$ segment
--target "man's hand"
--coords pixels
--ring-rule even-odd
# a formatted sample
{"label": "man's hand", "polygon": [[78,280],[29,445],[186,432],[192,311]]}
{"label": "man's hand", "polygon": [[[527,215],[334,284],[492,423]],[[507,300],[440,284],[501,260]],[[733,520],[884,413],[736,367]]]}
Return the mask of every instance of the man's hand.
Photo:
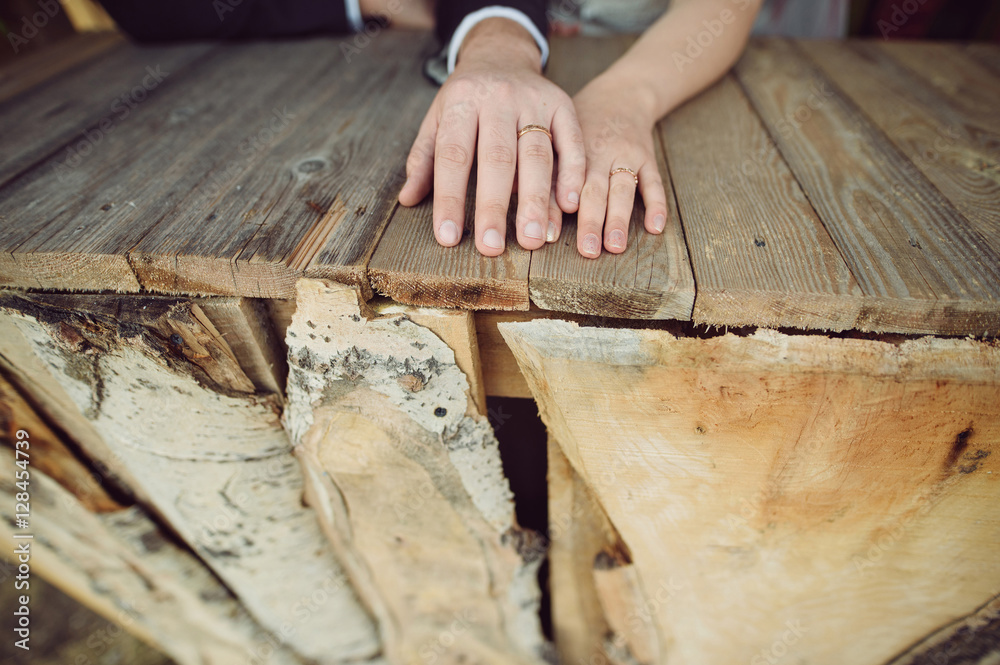
{"label": "man's hand", "polygon": [[359,0],[359,7],[364,19],[378,18],[389,23],[394,28],[408,30],[432,30],[434,23],[433,0]]}
{"label": "man's hand", "polygon": [[[507,213],[516,174],[518,195],[516,222],[518,244],[527,249],[535,249],[558,238],[563,214],[577,211],[586,168],[582,135],[572,101],[562,90],[542,76],[539,49],[530,34],[516,22],[493,17],[477,24],[464,40],[454,72],[443,85],[423,121],[406,163],[407,181],[399,195],[401,205],[416,206],[434,186],[433,221],[435,238],[445,247],[459,244],[465,219],[465,200],[473,158],[478,155],[475,225],[475,244],[482,254],[495,257],[504,251]],[[552,142],[543,132],[531,131],[517,139],[517,131],[527,125],[539,125],[551,130]],[[558,156],[558,177],[553,188],[554,149]]]}

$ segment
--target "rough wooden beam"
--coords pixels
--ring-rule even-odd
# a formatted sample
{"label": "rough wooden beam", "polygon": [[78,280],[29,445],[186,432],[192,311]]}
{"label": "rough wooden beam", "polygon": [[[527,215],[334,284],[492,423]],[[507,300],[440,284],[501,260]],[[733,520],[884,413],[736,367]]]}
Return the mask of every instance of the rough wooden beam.
{"label": "rough wooden beam", "polygon": [[290,372],[285,420],[307,479],[307,495],[362,601],[377,620],[386,657],[391,662],[428,662],[446,656],[448,662],[538,663],[546,649],[538,620],[537,556],[522,557],[521,551],[537,555],[533,533],[522,530],[515,523],[512,497],[501,465],[497,442],[486,419],[478,413],[467,376],[458,366],[455,353],[439,336],[390,307],[381,317],[364,305],[354,288],[319,280],[299,281],[296,311],[287,333]]}
{"label": "rough wooden beam", "polygon": [[231,349],[239,365],[258,391],[283,395],[287,372],[285,349],[282,338],[277,335],[272,322],[266,300],[249,298],[232,298],[220,297],[199,299],[196,303],[208,318]]}
{"label": "rough wooden beam", "polygon": [[[783,657],[789,662],[881,664],[989,602],[1000,587],[996,554],[1000,544],[1000,349],[994,343],[928,338],[897,343],[760,332],[747,337],[678,338],[664,331],[586,328],[558,320],[499,324],[534,394],[549,430],[603,507],[629,549],[659,640],[659,662],[758,663]],[[994,623],[981,622],[969,631],[997,659]]]}

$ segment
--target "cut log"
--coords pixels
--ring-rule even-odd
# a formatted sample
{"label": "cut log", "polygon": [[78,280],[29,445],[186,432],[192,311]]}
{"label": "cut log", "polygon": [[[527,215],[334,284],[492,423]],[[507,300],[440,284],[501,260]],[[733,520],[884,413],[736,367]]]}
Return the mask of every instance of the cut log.
{"label": "cut log", "polygon": [[[102,311],[88,299],[73,296],[56,303],[43,297],[5,300],[2,315],[20,334],[136,486],[141,487],[151,509],[193,549],[227,585],[276,644],[284,644],[297,655],[321,664],[372,659],[381,651],[374,624],[359,603],[322,534],[313,511],[302,505],[303,479],[278,416],[277,397],[241,392],[246,375],[226,363],[231,350],[197,313],[193,303],[176,300],[156,315],[162,299],[139,299],[101,298]],[[304,604],[320,596],[314,607],[304,609]]]}
{"label": "cut log", "polygon": [[[788,662],[882,664],[990,602],[1000,589],[1000,454],[1000,346],[968,340],[926,338],[898,343],[760,332],[747,337],[678,338],[664,331],[584,328],[556,320],[498,325],[519,363],[552,435],[603,507],[628,548],[659,638],[659,662],[762,663],[784,656]],[[999,657],[996,621],[968,622],[967,636],[991,647],[983,652]]]}
{"label": "cut log", "polygon": [[121,510],[125,507],[111,497],[99,481],[74,455],[62,439],[34,409],[17,389],[5,379],[2,366],[0,366],[0,443],[14,450],[18,431],[22,430],[30,433],[33,466],[55,480],[74,496],[87,509],[93,512],[109,512]]}
{"label": "cut log", "polygon": [[[84,605],[145,642],[169,655],[178,665],[234,665],[247,664],[295,665],[301,662],[286,649],[263,640],[261,630],[229,592],[193,555],[172,543],[136,506],[97,517],[89,511],[72,495],[36,467],[42,452],[35,449],[36,431],[30,431],[30,482],[31,506],[29,531],[16,531],[9,526],[14,522],[13,501],[2,501],[0,531],[6,542],[29,545],[31,573],[41,576]],[[8,450],[0,450],[0,491],[8,498],[18,491],[14,486],[14,454]],[[89,644],[102,644],[100,635],[93,635]],[[15,535],[31,534],[31,539],[12,540]],[[3,549],[4,557],[11,557],[8,548]]]}
{"label": "cut log", "polygon": [[296,310],[287,334],[290,368],[285,421],[307,480],[307,496],[361,600],[378,623],[386,657],[392,663],[429,662],[538,663],[546,650],[538,619],[539,593],[535,577],[540,558],[533,532],[521,530],[515,522],[511,491],[502,470],[497,441],[485,418],[478,413],[467,376],[458,366],[455,353],[436,334],[389,307],[381,317],[366,307],[354,288],[319,280],[299,280]]}

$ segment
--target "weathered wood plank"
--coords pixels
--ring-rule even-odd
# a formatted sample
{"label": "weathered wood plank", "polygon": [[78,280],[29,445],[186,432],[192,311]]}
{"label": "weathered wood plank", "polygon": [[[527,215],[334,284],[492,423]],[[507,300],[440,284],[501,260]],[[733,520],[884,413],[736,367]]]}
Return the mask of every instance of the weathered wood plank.
{"label": "weathered wood plank", "polygon": [[[944,106],[965,119],[970,126],[966,129],[984,146],[997,149],[996,135],[1000,133],[1000,120],[995,112],[1000,99],[999,72],[992,71],[988,64],[979,61],[976,57],[977,49],[952,42],[912,42],[908,40],[880,42],[855,41],[851,43],[857,51],[867,54],[874,52],[886,54],[902,65],[934,92],[936,99],[929,104]],[[997,45],[982,44],[985,53],[991,49],[994,54],[999,53]],[[977,130],[989,130],[981,136]],[[926,95],[920,97],[926,100]]]}
{"label": "weathered wood plank", "polygon": [[[617,255],[605,252],[596,260],[582,257],[576,249],[576,215],[564,216],[562,231],[557,241],[532,252],[529,285],[532,302],[544,309],[604,316],[644,319],[691,319],[695,287],[676,204],[670,184],[671,174],[664,156],[662,143],[657,140],[655,146],[662,176],[666,185],[669,213],[665,230],[659,235],[648,234],[643,227],[644,208],[638,196],[630,223],[626,252]],[[606,67],[625,50],[634,38],[619,38],[601,43],[595,51],[593,41],[568,39],[554,40],[549,77],[573,91]],[[595,140],[614,141],[613,125],[607,135]]]}
{"label": "weathered wood plank", "polygon": [[856,326],[862,330],[954,334],[996,334],[1000,329],[1000,256],[939,191],[912,164],[791,42],[780,40],[752,41],[735,72],[793,173],[822,220],[864,293],[865,301]]}
{"label": "weathered wood plank", "polygon": [[[0,186],[51,155],[68,161],[70,169],[75,159],[87,159],[90,152],[98,149],[102,140],[111,134],[118,123],[133,113],[148,97],[157,95],[157,89],[181,77],[181,72],[212,49],[209,45],[139,47],[123,43],[72,72],[71,76],[58,77],[0,105],[0,139],[4,147],[4,157],[0,165]],[[11,221],[11,208],[4,206],[3,214]],[[45,124],[45,131],[37,131],[42,118]]]}
{"label": "weathered wood plank", "polygon": [[[209,346],[225,344],[207,328],[177,341],[164,336],[162,318],[178,319],[178,303],[157,316],[156,298],[143,309],[141,299],[104,298],[105,313],[83,298],[78,312],[65,301],[58,308],[40,299],[15,309],[5,302],[4,316],[18,331],[150,501],[149,505],[222,579],[276,644],[283,644],[304,659],[326,664],[377,657],[380,647],[375,629],[322,535],[313,511],[302,506],[303,479],[288,438],[281,426],[275,397],[250,394],[233,389],[229,376],[202,368],[212,355]],[[302,601],[321,591],[326,601],[302,613]],[[191,340],[200,342],[210,353],[194,353]]]}
{"label": "weathered wood plank", "polygon": [[[193,555],[173,544],[137,507],[121,510],[99,517],[92,514],[71,495],[37,467],[38,457],[34,450],[35,432],[29,433],[32,445],[30,530],[31,540],[13,540],[14,502],[14,456],[10,450],[0,449],[0,490],[6,499],[0,509],[0,532],[7,542],[29,544],[31,571],[48,580],[77,601],[171,657],[178,665],[231,664],[254,662],[276,665],[292,665],[302,662],[280,646],[262,649],[259,639],[261,628],[250,618],[231,594]],[[87,646],[105,646],[96,635]],[[4,557],[11,556],[5,547]]]}
{"label": "weathered wood plank", "polygon": [[[586,328],[558,321],[499,324],[525,375],[553,437],[604,508],[628,548],[642,584],[646,610],[659,634],[660,662],[730,663],[782,657],[789,662],[881,665],[961,617],[972,615],[1000,591],[1000,573],[995,554],[1000,544],[1000,446],[1000,349],[989,343],[928,338],[899,343],[784,335],[764,330],[748,337],[677,338],[663,331]],[[996,623],[980,622],[968,630],[996,659]]]}
{"label": "weathered wood plank", "polygon": [[398,314],[378,316],[365,306],[355,287],[304,278],[299,283],[296,310],[287,332],[290,371],[285,419],[306,477],[306,498],[316,509],[325,532],[362,602],[377,622],[386,659],[397,664],[446,658],[448,662],[539,663],[545,647],[538,618],[537,557],[521,558],[535,535],[516,526],[511,491],[503,474],[498,444],[486,419],[477,412],[466,375],[458,368],[453,351],[433,332]]}
{"label": "weathered wood plank", "polygon": [[120,34],[113,32],[99,32],[75,35],[37,52],[25,56],[0,67],[0,104],[31,88],[85,63],[124,41]]}
{"label": "weathered wood plank", "polygon": [[[253,133],[244,132],[225,147],[231,153],[226,163],[210,173],[199,173],[200,185],[186,189],[169,215],[129,251],[142,284],[153,291],[184,291],[285,298],[294,296],[294,280],[303,273],[340,279],[368,287],[365,266],[393,209],[407,148],[420,116],[432,98],[433,90],[419,74],[419,64],[429,42],[426,34],[402,33],[376,39],[360,54],[345,60],[336,40],[313,40],[283,47],[288,53],[276,52],[274,46],[262,46],[253,66],[264,70],[254,76],[271,82],[289,81],[284,71],[299,70],[294,82],[272,93],[267,108],[259,109]],[[238,96],[229,103],[234,112],[248,104]]]}
{"label": "weathered wood plank", "polygon": [[[989,85],[991,74],[963,54],[959,47],[942,49],[937,45],[922,45],[918,59],[911,50],[864,42],[843,43],[815,41],[802,43],[801,47],[812,59],[889,138],[956,208],[994,249],[1000,246],[1000,126],[995,110],[1000,104],[1000,85]],[[946,75],[948,89],[940,89],[934,85]]]}
{"label": "weathered wood plank", "polygon": [[[78,164],[61,161],[61,155],[9,188],[0,211],[13,224],[0,235],[0,274],[8,284],[65,290],[138,291],[141,285],[150,291],[267,295],[279,288],[259,279],[239,287],[240,268],[225,260],[225,288],[177,278],[173,269],[160,279],[144,254],[141,242],[156,242],[156,230],[173,230],[165,250],[178,245],[197,255],[213,238],[235,236],[240,228],[256,228],[240,216],[217,218],[203,208],[227,188],[233,176],[259,163],[270,140],[283,132],[300,106],[275,106],[278,98],[310,106],[321,103],[312,92],[315,83],[329,77],[339,53],[329,51],[329,41],[299,43],[231,44],[204,59],[196,71],[189,72],[156,98],[138,106],[109,129]],[[259,70],[268,60],[299,72],[297,76],[261,76]],[[194,225],[179,229],[168,223],[179,214],[197,216]],[[50,196],[53,190],[82,192],[69,200]],[[171,267],[177,260],[176,251],[166,257]],[[246,200],[254,192],[236,193]],[[280,283],[281,274],[268,276]]]}
{"label": "weathered wood plank", "polygon": [[527,310],[529,306],[528,275],[531,253],[521,248],[516,242],[514,222],[516,200],[512,202],[508,215],[508,225],[505,252],[497,257],[484,257],[476,248],[471,231],[474,225],[475,178],[469,185],[466,207],[465,233],[459,245],[449,248],[440,246],[433,236],[432,203],[429,199],[412,208],[398,207],[373,256],[369,268],[372,287],[378,292],[400,302],[417,305],[457,307],[485,310]]}
{"label": "weathered wood plank", "polygon": [[671,113],[660,126],[672,170],[675,191],[697,285],[693,317],[696,323],[845,330],[853,327],[861,308],[861,291],[835,245],[736,82],[729,75],[697,98]]}

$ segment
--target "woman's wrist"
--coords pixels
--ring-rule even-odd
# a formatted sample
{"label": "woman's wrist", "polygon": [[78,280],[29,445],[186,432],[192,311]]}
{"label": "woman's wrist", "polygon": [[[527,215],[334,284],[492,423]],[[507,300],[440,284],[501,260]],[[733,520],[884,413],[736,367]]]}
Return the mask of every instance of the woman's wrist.
{"label": "woman's wrist", "polygon": [[624,71],[617,68],[611,68],[592,80],[577,96],[578,98],[593,94],[600,100],[613,99],[617,108],[625,115],[644,125],[654,126],[663,114],[659,112],[656,90],[647,82],[638,77],[630,76]]}

